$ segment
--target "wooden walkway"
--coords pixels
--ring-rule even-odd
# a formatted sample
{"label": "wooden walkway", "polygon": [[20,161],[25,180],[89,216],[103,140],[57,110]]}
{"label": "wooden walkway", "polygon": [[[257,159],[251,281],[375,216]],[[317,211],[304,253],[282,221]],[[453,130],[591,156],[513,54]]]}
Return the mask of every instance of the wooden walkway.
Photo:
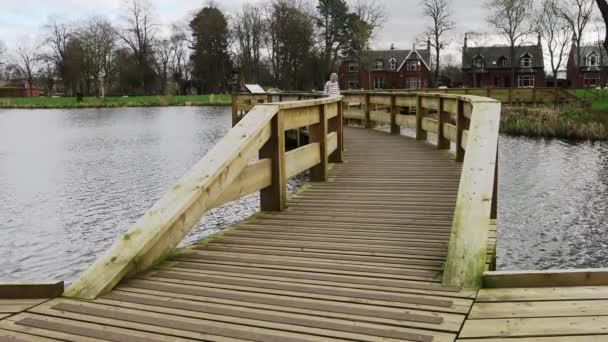
{"label": "wooden walkway", "polygon": [[16,336],[16,340],[36,340],[32,336],[71,341],[180,341],[185,340],[232,341],[454,341],[472,305],[476,292],[443,287],[439,277],[446,255],[461,167],[447,151],[438,151],[431,145],[411,139],[370,130],[350,128],[345,130],[347,162],[333,167],[330,182],[314,184],[291,198],[288,210],[280,213],[259,214],[219,238],[174,257],[151,272],[122,284],[110,293],[92,301],[80,301],[62,298],[52,300],[1,321],[0,328],[6,336],[8,331],[29,335]]}

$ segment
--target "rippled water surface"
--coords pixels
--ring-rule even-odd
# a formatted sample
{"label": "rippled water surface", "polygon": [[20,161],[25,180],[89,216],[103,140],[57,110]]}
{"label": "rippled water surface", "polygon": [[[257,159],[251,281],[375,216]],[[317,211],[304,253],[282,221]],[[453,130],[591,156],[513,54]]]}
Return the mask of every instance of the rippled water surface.
{"label": "rippled water surface", "polygon": [[[71,110],[0,110],[0,280],[30,280],[49,279],[72,280],[104,251],[168,189],[230,129],[230,109],[225,107],[168,107]],[[240,220],[258,209],[257,196],[248,196],[231,205],[213,210],[203,222],[183,243],[190,243],[220,228]],[[299,182],[290,182],[292,188]]]}
{"label": "rippled water surface", "polygon": [[[0,110],[0,280],[30,280],[49,279],[72,280],[98,257],[178,179],[226,133],[230,126],[230,108],[169,107],[71,110]],[[579,267],[607,267],[608,245],[608,145],[600,143],[574,143],[501,137],[500,197],[500,220],[498,260],[500,269],[537,269]],[[258,196],[249,196],[234,203],[214,210],[183,243],[190,243],[243,218],[258,209]],[[290,181],[291,189],[301,184],[303,179]]]}
{"label": "rippled water surface", "polygon": [[589,268],[608,267],[608,143],[572,143],[554,140],[502,137],[500,149],[499,227],[498,252],[498,268],[508,270],[539,270],[555,268]]}

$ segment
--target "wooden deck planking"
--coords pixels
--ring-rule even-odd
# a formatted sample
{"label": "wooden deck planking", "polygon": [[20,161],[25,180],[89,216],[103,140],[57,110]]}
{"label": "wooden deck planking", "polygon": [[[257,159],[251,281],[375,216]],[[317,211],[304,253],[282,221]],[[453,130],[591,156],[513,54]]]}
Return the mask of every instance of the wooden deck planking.
{"label": "wooden deck planking", "polygon": [[181,251],[153,270],[124,283],[113,291],[93,301],[57,299],[44,303],[0,323],[0,329],[49,339],[72,340],[157,341],[171,340],[239,341],[248,340],[282,341],[454,341],[477,292],[441,286],[439,276],[446,254],[461,168],[449,152],[436,150],[429,144],[376,131],[350,128],[345,130],[346,163],[335,165],[330,174],[330,182],[312,184],[289,200],[289,209],[280,213],[260,213],[214,240]]}
{"label": "wooden deck planking", "polygon": [[516,288],[482,289],[459,336],[459,341],[564,341],[603,341],[608,340],[608,300],[605,299],[608,294],[608,289],[604,287],[554,287],[552,288]]}

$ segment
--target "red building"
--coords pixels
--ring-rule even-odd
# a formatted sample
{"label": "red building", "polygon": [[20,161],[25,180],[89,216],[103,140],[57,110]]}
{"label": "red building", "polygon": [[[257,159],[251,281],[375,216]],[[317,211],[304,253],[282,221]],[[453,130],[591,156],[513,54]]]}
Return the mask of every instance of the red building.
{"label": "red building", "polygon": [[[540,36],[537,45],[521,46],[515,47],[515,61],[511,57],[511,50],[509,46],[468,47],[466,35],[462,60],[463,82],[464,87],[473,88],[506,87],[516,87],[520,88],[545,87],[544,56]],[[512,66],[515,65],[516,69],[515,79],[513,79]]]}
{"label": "red building", "polygon": [[27,81],[15,80],[10,80],[6,81],[0,80],[0,97],[39,97],[41,92],[39,87],[33,86],[30,91]]}
{"label": "red building", "polygon": [[[416,89],[425,88],[430,86],[431,65],[431,58],[430,49],[422,50],[416,49],[414,45],[414,50],[397,50],[393,47],[389,50],[375,50],[370,52],[368,56],[365,56],[363,61],[350,57],[344,58],[341,62],[338,71],[339,80],[341,89],[347,90],[356,89]],[[366,64],[372,67],[370,68],[365,67]]]}
{"label": "red building", "polygon": [[606,83],[608,67],[608,60],[606,51],[604,48],[597,45],[590,46],[581,46],[580,61],[580,66],[579,68],[577,49],[573,46],[570,52],[567,65],[567,77],[571,86],[578,88],[589,87],[597,87]]}

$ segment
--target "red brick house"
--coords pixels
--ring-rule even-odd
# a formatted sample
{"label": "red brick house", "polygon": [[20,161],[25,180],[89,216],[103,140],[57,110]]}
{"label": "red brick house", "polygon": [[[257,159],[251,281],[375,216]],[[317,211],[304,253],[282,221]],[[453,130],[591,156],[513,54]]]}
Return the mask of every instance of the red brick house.
{"label": "red brick house", "polygon": [[40,87],[34,86],[30,89],[26,81],[18,80],[9,80],[5,81],[0,79],[0,97],[36,97],[40,96],[41,92]]}
{"label": "red brick house", "polygon": [[[420,50],[415,47],[411,50],[397,50],[393,47],[389,50],[373,50],[363,61],[350,57],[345,58],[341,61],[338,71],[339,80],[341,89],[347,90],[354,89],[415,89],[426,88],[430,86],[431,66],[431,58],[430,49]],[[372,67],[370,68],[365,67],[366,64]]]}
{"label": "red brick house", "polygon": [[[511,51],[509,46],[467,47],[467,39],[465,36],[465,44],[463,49],[462,66],[464,87],[471,88],[516,87],[520,88],[545,87],[544,57],[542,45],[540,39],[536,45],[522,46],[515,47],[515,60],[511,61]],[[516,66],[516,75],[514,80],[512,80],[512,66],[514,62]]]}
{"label": "red brick house", "polygon": [[608,68],[608,55],[603,47],[596,45],[592,45],[590,46],[581,46],[581,64],[579,68],[578,63],[578,56],[576,47],[573,46],[570,52],[567,64],[567,77],[570,83],[570,85],[576,88],[591,87],[597,87],[606,83]]}

